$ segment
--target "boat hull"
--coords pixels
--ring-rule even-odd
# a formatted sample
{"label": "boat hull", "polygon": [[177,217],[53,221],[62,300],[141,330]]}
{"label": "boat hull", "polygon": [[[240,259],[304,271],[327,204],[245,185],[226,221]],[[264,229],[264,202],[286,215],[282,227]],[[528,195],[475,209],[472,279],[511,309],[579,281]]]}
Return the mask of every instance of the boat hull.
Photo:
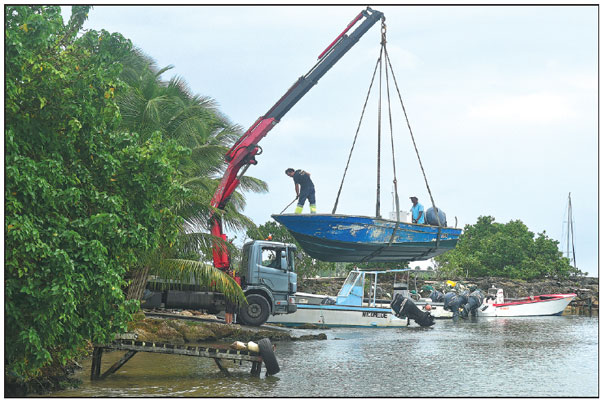
{"label": "boat hull", "polygon": [[514,317],[537,316],[544,316],[561,315],[564,310],[577,295],[572,293],[570,294],[559,294],[535,296],[533,300],[526,298],[500,304],[494,303],[484,303],[478,310],[478,316],[485,317]]}
{"label": "boat hull", "polygon": [[290,314],[283,314],[271,316],[267,322],[289,326],[300,326],[310,324],[319,326],[334,327],[365,327],[390,328],[405,327],[409,324],[407,318],[396,318],[390,308],[362,307],[354,306],[326,305],[318,305],[298,304],[297,312]]}
{"label": "boat hull", "polygon": [[312,257],[323,261],[342,262],[386,262],[426,260],[441,254],[456,247],[461,230],[459,229],[406,223],[368,217],[331,214],[281,214],[272,216],[275,220],[285,226],[308,254]]}
{"label": "boat hull", "polygon": [[[417,301],[413,301],[418,308],[423,311],[428,311],[436,319],[450,319],[453,315],[452,311],[444,310],[444,303],[434,302],[427,300],[419,300]],[[324,300],[328,298],[335,301],[335,297],[301,292],[296,292],[295,297],[298,305],[322,305]],[[390,310],[390,303],[388,303],[381,305],[382,308]],[[429,310],[425,308],[427,305],[431,306]],[[368,304],[362,304],[365,306]]]}

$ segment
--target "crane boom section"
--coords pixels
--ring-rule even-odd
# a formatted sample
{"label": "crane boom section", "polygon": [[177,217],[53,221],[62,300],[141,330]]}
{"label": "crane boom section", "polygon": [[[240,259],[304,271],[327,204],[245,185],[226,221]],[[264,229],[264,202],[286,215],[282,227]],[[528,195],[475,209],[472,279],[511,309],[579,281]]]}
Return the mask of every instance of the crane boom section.
{"label": "crane boom section", "polygon": [[[245,133],[240,138],[232,147],[226,155],[227,162],[231,160],[236,152],[241,149],[247,149],[253,145],[255,145],[267,134],[262,132],[253,132],[253,128],[264,118],[274,118],[275,123],[279,122],[284,115],[317,83],[319,79],[329,71],[338,60],[342,58],[351,47],[358,42],[361,37],[379,20],[384,18],[383,13],[368,8],[360,13],[348,26],[344,32],[333,41],[319,57],[319,61],[312,67],[308,73],[298,79],[264,116],[260,117],[254,125]],[[344,35],[355,23],[359,21],[363,16],[367,18],[349,35]]]}

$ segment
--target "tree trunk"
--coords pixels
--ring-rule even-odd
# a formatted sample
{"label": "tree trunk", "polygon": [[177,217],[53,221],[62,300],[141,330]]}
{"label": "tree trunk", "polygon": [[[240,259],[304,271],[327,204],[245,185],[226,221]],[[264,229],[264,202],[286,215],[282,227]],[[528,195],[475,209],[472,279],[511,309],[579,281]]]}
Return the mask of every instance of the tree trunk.
{"label": "tree trunk", "polygon": [[127,300],[133,299],[142,300],[143,294],[146,287],[147,280],[148,278],[149,266],[145,266],[131,271],[132,276],[131,277],[132,281],[127,290]]}

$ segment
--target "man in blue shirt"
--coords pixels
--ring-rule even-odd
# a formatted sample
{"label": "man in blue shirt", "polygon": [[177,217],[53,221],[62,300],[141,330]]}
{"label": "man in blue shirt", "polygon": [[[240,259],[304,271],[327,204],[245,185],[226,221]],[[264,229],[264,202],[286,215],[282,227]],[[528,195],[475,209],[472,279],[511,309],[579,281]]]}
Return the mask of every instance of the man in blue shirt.
{"label": "man in blue shirt", "polygon": [[296,215],[301,213],[305,202],[308,197],[311,215],[312,214],[316,213],[316,209],[315,188],[309,173],[300,169],[296,170],[292,168],[288,168],[285,172],[288,176],[293,178],[295,184],[296,198],[298,198],[298,203],[295,211]]}
{"label": "man in blue shirt", "polygon": [[411,209],[412,217],[412,222],[415,223],[419,224],[423,224],[425,223],[424,216],[424,207],[418,202],[418,198],[413,196],[414,197],[410,197],[411,202],[412,200],[413,205]]}

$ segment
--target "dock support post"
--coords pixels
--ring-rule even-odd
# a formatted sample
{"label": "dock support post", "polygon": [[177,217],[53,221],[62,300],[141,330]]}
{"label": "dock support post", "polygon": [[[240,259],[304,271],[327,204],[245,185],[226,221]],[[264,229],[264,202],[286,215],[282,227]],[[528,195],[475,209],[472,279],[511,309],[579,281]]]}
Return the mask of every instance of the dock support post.
{"label": "dock support post", "polygon": [[100,376],[101,364],[103,349],[102,347],[94,347],[92,359],[91,376],[90,375],[91,380],[94,380],[99,379]]}
{"label": "dock support post", "polygon": [[[100,376],[100,379],[103,379],[110,374],[115,372],[120,368],[138,352],[136,351],[130,350],[118,361],[109,368],[105,373]],[[100,369],[98,369],[98,373],[100,373]]]}
{"label": "dock support post", "polygon": [[251,375],[256,376],[260,376],[261,370],[262,362],[258,361],[253,361],[252,364],[251,371]]}
{"label": "dock support post", "polygon": [[220,370],[220,371],[224,372],[227,376],[229,376],[229,372],[228,372],[227,368],[224,367],[221,363],[219,359],[215,358],[213,358],[213,359],[217,365]]}

